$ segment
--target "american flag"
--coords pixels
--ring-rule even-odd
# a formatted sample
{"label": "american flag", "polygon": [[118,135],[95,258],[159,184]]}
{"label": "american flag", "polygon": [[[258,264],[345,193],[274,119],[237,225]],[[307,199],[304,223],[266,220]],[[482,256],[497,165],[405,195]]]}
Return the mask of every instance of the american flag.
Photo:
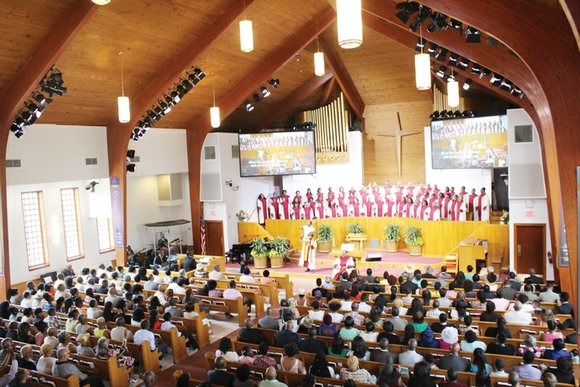
{"label": "american flag", "polygon": [[201,241],[200,246],[200,253],[203,255],[207,254],[206,253],[206,234],[204,221],[203,212],[203,204],[202,202],[202,207],[200,213],[200,237]]}

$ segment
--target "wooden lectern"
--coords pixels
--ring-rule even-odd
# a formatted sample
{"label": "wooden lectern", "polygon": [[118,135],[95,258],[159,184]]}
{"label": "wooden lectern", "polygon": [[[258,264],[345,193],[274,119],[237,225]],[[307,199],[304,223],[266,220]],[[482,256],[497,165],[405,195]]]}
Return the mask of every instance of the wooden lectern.
{"label": "wooden lectern", "polygon": [[472,238],[468,238],[462,241],[458,247],[458,271],[463,271],[465,274],[467,271],[467,266],[471,264],[474,269],[475,273],[477,269],[477,264],[476,264],[478,260],[485,260],[485,250],[484,241],[478,239]]}

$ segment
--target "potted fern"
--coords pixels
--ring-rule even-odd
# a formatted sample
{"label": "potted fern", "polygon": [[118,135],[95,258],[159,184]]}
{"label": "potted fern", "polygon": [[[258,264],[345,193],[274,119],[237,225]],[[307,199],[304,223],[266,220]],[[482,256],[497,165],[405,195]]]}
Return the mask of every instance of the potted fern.
{"label": "potted fern", "polygon": [[318,231],[317,243],[319,252],[330,252],[332,248],[332,243],[333,233],[332,229],[329,225],[323,224],[319,226]]}
{"label": "potted fern", "polygon": [[269,251],[268,244],[264,238],[257,238],[252,241],[252,246],[251,254],[254,259],[254,264],[255,268],[267,268],[267,259]]}
{"label": "potted fern", "polygon": [[409,248],[409,254],[415,256],[420,256],[422,251],[422,245],[425,243],[421,235],[421,228],[410,226],[406,228],[406,233],[404,237],[405,242]]}
{"label": "potted fern", "polygon": [[347,227],[349,234],[353,234],[353,236],[357,236],[357,234],[363,234],[363,228],[357,223],[352,223],[354,224],[349,224]]}
{"label": "potted fern", "polygon": [[401,238],[400,225],[396,224],[390,224],[385,227],[384,239],[383,237],[386,252],[398,252],[398,243]]}
{"label": "potted fern", "polygon": [[280,237],[276,237],[270,242],[271,249],[268,254],[270,259],[270,266],[273,268],[280,268],[284,267],[284,258],[288,255],[289,249],[289,245],[288,241],[284,238]]}

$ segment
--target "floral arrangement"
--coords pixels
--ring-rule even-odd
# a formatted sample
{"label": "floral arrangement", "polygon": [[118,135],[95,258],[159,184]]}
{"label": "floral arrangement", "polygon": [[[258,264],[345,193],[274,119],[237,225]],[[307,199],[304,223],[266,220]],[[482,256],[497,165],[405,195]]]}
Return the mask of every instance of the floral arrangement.
{"label": "floral arrangement", "polygon": [[508,212],[504,210],[502,216],[500,218],[500,224],[509,224],[509,212]]}
{"label": "floral arrangement", "polygon": [[243,210],[240,210],[237,214],[236,212],[236,216],[238,220],[238,221],[243,222],[247,221],[249,219],[249,215]]}

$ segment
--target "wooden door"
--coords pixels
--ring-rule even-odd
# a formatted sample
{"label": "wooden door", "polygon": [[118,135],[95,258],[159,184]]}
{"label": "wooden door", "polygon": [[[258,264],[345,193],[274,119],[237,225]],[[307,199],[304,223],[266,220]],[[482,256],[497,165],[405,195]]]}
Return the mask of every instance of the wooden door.
{"label": "wooden door", "polygon": [[206,220],[204,221],[206,233],[206,255],[225,256],[223,229],[223,221],[217,220]]}
{"label": "wooden door", "polygon": [[546,228],[545,224],[514,224],[515,264],[515,269],[520,274],[526,274],[530,268],[534,268],[537,274],[545,275],[546,237]]}

